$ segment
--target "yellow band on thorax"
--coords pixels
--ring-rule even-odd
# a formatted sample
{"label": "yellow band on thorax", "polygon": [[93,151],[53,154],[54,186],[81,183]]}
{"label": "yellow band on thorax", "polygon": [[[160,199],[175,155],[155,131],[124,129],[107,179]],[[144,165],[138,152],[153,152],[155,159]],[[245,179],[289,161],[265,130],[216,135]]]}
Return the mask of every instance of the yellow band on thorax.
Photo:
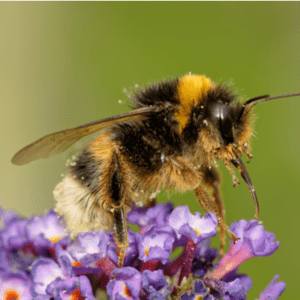
{"label": "yellow band on thorax", "polygon": [[186,125],[190,117],[190,114],[194,106],[198,104],[206,93],[208,92],[212,85],[212,83],[210,79],[204,76],[197,75],[193,74],[189,74],[182,77],[179,82],[177,91],[177,95],[180,102],[180,106],[175,115],[175,120],[179,121],[179,131],[181,132]]}

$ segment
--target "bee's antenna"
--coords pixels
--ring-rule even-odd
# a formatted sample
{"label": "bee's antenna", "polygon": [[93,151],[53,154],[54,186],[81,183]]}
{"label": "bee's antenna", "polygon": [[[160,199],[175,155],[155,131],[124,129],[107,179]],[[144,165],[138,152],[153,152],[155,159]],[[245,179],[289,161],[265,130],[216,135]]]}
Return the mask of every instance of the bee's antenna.
{"label": "bee's antenna", "polygon": [[252,98],[246,101],[242,104],[242,109],[240,113],[239,119],[242,117],[244,110],[247,104],[252,104],[252,107],[259,103],[265,102],[270,100],[274,100],[274,99],[291,97],[296,96],[300,96],[300,93],[290,93],[288,94],[284,94],[270,97],[269,95],[265,95]]}
{"label": "bee's antenna", "polygon": [[[284,94],[270,97],[269,95],[254,98],[247,100],[244,104],[243,102],[243,106],[245,106],[251,103],[253,104],[253,106],[259,103],[265,102],[271,100],[281,98],[285,98],[289,97],[298,96],[300,95],[300,93],[291,93],[287,94]],[[265,97],[267,98],[264,98]]]}

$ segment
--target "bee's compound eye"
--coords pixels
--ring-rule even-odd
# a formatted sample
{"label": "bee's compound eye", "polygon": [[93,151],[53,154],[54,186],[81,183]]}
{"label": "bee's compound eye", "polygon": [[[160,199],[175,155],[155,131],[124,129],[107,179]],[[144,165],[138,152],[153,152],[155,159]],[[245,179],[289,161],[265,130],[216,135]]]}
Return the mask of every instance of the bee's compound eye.
{"label": "bee's compound eye", "polygon": [[217,127],[221,141],[222,144],[226,145],[230,144],[234,142],[233,135],[232,127],[233,127],[232,111],[229,105],[222,103],[214,103],[208,107],[208,115],[210,119]]}
{"label": "bee's compound eye", "polygon": [[220,106],[220,129],[223,139],[227,142],[225,143],[229,144],[233,142],[233,134],[232,130],[233,124],[230,111],[228,106],[227,105],[224,105]]}

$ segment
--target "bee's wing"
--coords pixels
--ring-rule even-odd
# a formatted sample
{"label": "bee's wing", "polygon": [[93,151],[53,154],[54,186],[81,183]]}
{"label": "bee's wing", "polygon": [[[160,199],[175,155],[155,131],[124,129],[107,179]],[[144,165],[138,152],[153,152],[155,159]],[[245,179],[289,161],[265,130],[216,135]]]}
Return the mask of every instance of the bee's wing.
{"label": "bee's wing", "polygon": [[80,139],[88,135],[105,128],[118,123],[134,119],[151,112],[155,112],[159,110],[157,107],[144,107],[126,113],[92,122],[73,128],[47,135],[25,147],[15,154],[11,161],[13,164],[20,165],[26,164],[32,161],[36,160],[40,158],[47,158],[57,154],[61,153],[67,149]]}

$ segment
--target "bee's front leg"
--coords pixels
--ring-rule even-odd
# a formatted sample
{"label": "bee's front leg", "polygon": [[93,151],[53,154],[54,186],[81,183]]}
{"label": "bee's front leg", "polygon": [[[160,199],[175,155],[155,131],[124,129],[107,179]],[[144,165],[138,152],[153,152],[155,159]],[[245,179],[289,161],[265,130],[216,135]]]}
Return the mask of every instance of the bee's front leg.
{"label": "bee's front leg", "polygon": [[155,197],[151,197],[147,199],[145,203],[145,207],[150,207],[148,208],[153,207],[157,204],[157,198]]}
{"label": "bee's front leg", "polygon": [[229,228],[225,221],[225,214],[223,202],[220,191],[220,177],[217,171],[214,167],[206,167],[202,166],[200,170],[202,174],[202,185],[204,186],[199,185],[194,191],[197,199],[200,205],[208,212],[213,212],[217,216],[219,224],[220,234],[220,256],[224,256],[224,249],[226,242],[226,237],[225,232],[226,230],[231,238],[235,243],[238,239]]}

